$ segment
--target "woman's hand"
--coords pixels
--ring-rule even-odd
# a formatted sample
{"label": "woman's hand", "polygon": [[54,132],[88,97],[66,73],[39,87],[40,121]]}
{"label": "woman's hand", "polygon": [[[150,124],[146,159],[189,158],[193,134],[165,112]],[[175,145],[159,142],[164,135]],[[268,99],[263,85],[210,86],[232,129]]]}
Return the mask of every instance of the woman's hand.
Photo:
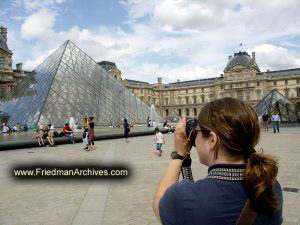
{"label": "woman's hand", "polygon": [[191,147],[189,146],[188,139],[186,135],[186,118],[181,118],[178,123],[176,127],[174,138],[174,143],[175,149],[178,153],[179,154],[183,156],[186,156],[188,151],[189,151]]}

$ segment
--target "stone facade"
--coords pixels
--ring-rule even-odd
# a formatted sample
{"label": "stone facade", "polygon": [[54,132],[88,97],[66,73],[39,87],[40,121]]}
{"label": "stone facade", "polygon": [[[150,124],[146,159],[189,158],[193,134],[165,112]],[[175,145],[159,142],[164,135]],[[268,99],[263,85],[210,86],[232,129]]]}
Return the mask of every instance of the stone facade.
{"label": "stone facade", "polygon": [[204,104],[215,99],[226,97],[232,97],[242,99],[248,102],[253,106],[272,90],[276,89],[282,94],[286,96],[292,101],[297,104],[298,110],[300,110],[300,68],[272,71],[261,72],[256,64],[255,53],[252,53],[252,57],[246,52],[234,53],[234,56],[229,56],[229,60],[227,65],[224,70],[224,74],[222,74],[218,77],[212,78],[171,83],[167,84],[163,84],[161,78],[158,78],[158,82],[154,84],[150,84],[146,82],[130,80],[124,80],[125,85],[135,94],[141,98],[146,103],[150,105],[154,104],[157,110],[163,117],[167,118],[171,115],[176,114],[180,116],[197,116]]}
{"label": "stone facade", "polygon": [[8,49],[7,42],[7,28],[3,27],[0,27],[0,99],[4,98],[7,94],[11,92],[13,88],[17,85],[19,81],[25,77],[25,73],[22,69],[22,63],[17,64],[16,66],[17,66],[16,70],[12,70],[12,55],[13,55],[12,51]]}
{"label": "stone facade", "polygon": [[102,62],[98,62],[97,64],[104,68],[107,72],[111,73],[117,80],[122,80],[121,76],[121,72],[117,67],[115,63],[107,61],[100,61]]}

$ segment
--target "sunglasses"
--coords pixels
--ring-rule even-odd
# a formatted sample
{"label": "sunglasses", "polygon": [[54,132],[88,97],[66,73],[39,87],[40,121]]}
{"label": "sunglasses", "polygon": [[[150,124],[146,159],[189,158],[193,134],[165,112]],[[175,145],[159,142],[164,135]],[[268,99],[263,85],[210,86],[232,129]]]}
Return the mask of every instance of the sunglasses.
{"label": "sunglasses", "polygon": [[195,136],[197,136],[197,133],[200,132],[204,131],[206,129],[195,128],[194,131]]}

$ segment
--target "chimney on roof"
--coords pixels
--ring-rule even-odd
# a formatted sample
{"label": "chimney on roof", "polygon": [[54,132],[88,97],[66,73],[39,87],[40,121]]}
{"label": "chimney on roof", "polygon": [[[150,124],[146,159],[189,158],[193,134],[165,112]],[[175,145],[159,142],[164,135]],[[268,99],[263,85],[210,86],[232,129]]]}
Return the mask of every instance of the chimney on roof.
{"label": "chimney on roof", "polygon": [[256,52],[252,52],[252,61],[255,62],[256,62],[255,53]]}
{"label": "chimney on roof", "polygon": [[7,43],[7,28],[1,26],[0,29],[0,33]]}
{"label": "chimney on roof", "polygon": [[162,77],[158,77],[158,83],[161,84],[162,84]]}
{"label": "chimney on roof", "polygon": [[22,71],[22,63],[18,63],[17,65],[16,63],[16,70],[18,71]]}

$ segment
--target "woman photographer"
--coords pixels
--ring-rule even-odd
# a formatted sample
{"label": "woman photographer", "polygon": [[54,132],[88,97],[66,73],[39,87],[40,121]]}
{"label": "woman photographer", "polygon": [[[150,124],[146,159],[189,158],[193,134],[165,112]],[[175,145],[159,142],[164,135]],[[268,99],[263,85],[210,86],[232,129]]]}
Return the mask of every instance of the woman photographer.
{"label": "woman photographer", "polygon": [[[250,105],[240,100],[229,98],[223,98],[211,102],[203,107],[198,117],[198,122],[195,132],[196,137],[195,142],[199,160],[203,164],[209,166],[207,178],[193,182],[185,180],[178,182],[183,159],[189,153],[190,147],[186,134],[186,118],[181,119],[176,128],[174,139],[176,154],[171,154],[173,158],[159,184],[153,199],[153,207],[156,217],[164,224],[217,224],[236,224],[242,212],[252,212],[251,216],[242,216],[240,217],[248,222],[252,219],[254,225],[263,224],[282,224],[282,191],[280,185],[276,180],[278,170],[277,163],[270,157],[257,152],[253,149],[259,141],[260,129],[256,112]],[[248,210],[243,210],[244,206]]]}

